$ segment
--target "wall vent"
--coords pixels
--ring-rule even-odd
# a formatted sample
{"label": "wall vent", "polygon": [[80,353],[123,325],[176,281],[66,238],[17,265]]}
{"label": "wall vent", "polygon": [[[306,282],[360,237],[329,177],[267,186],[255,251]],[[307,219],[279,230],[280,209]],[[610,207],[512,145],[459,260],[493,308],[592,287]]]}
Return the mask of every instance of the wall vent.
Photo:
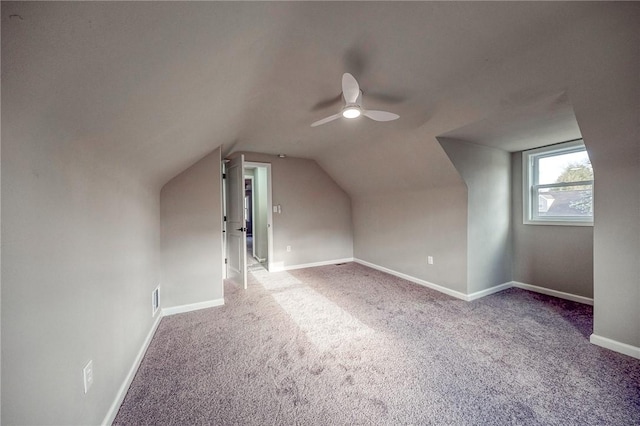
{"label": "wall vent", "polygon": [[152,318],[158,312],[160,305],[160,288],[159,286],[153,290],[152,295]]}

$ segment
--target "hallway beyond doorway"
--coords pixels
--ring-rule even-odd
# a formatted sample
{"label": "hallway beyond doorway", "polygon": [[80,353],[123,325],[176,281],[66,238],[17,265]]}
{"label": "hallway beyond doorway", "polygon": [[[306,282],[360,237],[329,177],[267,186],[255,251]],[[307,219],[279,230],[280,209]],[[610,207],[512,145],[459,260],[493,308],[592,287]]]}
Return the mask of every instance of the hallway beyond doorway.
{"label": "hallway beyond doorway", "polygon": [[266,270],[266,266],[262,263],[257,260],[253,255],[253,236],[246,236],[247,256],[246,255],[247,263],[247,271],[254,271],[264,269]]}

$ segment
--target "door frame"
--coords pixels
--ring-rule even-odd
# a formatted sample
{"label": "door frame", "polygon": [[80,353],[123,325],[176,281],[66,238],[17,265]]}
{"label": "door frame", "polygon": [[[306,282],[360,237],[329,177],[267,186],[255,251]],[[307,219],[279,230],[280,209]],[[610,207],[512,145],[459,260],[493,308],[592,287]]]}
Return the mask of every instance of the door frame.
{"label": "door frame", "polygon": [[227,187],[226,170],[226,166],[229,160],[223,158],[222,162],[221,173],[222,173],[221,184],[221,194],[222,216],[222,262],[223,280],[228,278],[227,265],[227,220],[226,222],[227,214]]}
{"label": "door frame", "polygon": [[[271,163],[267,163],[248,161],[244,161],[245,169],[265,168],[267,173],[267,216],[267,270],[271,272],[273,261],[273,219],[272,184]],[[254,238],[254,248],[255,246],[255,236]]]}

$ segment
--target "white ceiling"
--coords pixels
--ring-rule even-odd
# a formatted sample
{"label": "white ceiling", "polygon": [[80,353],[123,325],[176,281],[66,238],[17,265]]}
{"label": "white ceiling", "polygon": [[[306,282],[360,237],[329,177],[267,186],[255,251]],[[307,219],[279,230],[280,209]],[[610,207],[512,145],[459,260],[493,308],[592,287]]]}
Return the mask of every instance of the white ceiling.
{"label": "white ceiling", "polygon": [[[31,127],[31,137],[45,138],[48,143],[89,151],[121,167],[128,167],[159,186],[219,145],[227,152],[240,150],[314,158],[352,195],[446,185],[462,182],[435,139],[443,134],[512,150],[533,144],[531,136],[544,127],[546,139],[552,140],[577,129],[567,96],[561,97],[575,76],[562,55],[578,43],[587,22],[604,22],[610,4],[537,2],[361,3],[130,2],[2,3],[2,80],[3,122]],[[397,112],[401,117],[396,122],[378,123],[363,118],[351,121],[340,120],[312,129],[310,123],[339,111],[341,105],[318,107],[340,94],[341,74],[349,71],[360,81],[366,107]]]}

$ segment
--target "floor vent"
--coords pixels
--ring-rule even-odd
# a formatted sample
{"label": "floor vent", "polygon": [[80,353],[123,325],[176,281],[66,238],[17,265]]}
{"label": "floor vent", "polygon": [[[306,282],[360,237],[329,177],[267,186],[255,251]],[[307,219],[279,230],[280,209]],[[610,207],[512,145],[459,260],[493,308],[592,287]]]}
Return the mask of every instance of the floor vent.
{"label": "floor vent", "polygon": [[335,266],[342,266],[347,264],[345,263],[337,263],[339,264],[335,264]]}

